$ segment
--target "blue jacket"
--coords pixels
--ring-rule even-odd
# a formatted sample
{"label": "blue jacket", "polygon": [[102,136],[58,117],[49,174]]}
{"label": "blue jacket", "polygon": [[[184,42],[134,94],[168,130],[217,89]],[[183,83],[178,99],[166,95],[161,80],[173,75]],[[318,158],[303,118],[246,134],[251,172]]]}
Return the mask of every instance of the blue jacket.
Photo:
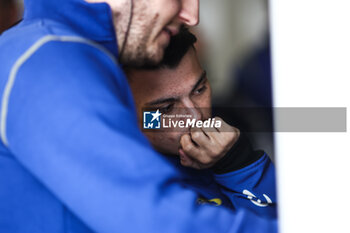
{"label": "blue jacket", "polygon": [[[122,70],[116,63],[118,50],[109,7],[104,3],[90,4],[80,0],[25,0],[25,18],[20,24],[4,33],[0,38],[0,94],[1,99],[0,132],[1,137],[0,154],[0,232],[15,233],[110,232],[270,232],[277,232],[276,218],[268,218],[272,206],[260,207],[255,204],[262,201],[270,204],[264,194],[276,202],[273,167],[266,156],[246,168],[216,177],[216,183],[222,185],[221,192],[235,208],[196,203],[200,192],[186,183],[186,173],[153,150],[138,128],[131,93]],[[251,192],[243,194],[243,189]]]}

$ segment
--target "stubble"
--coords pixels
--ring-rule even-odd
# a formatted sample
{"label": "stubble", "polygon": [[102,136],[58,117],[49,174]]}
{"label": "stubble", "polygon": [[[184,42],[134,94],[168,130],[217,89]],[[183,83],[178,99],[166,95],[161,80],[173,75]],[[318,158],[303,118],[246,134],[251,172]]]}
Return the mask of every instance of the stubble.
{"label": "stubble", "polygon": [[[129,32],[128,33],[129,17],[124,16],[120,18],[121,22],[117,22],[117,37],[119,50],[123,51],[119,59],[121,63],[125,66],[130,67],[141,67],[145,65],[154,65],[160,62],[162,56],[159,55],[160,50],[154,40],[153,42],[151,38],[158,35],[152,35],[153,29],[158,19],[158,14],[154,16],[151,15],[152,13],[144,0],[138,0],[134,6],[132,18],[130,24]],[[124,8],[125,12],[126,12],[128,8],[130,12],[130,5],[126,4]],[[129,16],[130,13],[125,15]],[[125,38],[126,40],[124,44]]]}

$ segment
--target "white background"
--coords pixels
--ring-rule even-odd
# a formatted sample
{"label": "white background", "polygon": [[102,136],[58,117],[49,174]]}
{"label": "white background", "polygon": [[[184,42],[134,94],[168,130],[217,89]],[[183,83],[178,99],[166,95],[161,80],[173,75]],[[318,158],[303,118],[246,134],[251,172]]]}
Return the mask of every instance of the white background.
{"label": "white background", "polygon": [[[346,0],[292,0],[270,0],[271,30],[272,34],[274,101],[276,107],[349,107],[350,93],[350,1]],[[276,133],[276,157],[278,176],[280,226],[281,233],[321,232],[334,233],[350,232],[350,156],[349,149],[350,141],[349,132],[344,133]]]}

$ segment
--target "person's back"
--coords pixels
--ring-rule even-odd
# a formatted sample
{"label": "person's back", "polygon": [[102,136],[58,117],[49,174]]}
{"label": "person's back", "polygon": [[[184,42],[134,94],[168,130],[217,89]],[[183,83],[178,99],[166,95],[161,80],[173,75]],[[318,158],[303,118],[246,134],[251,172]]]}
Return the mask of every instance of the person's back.
{"label": "person's back", "polygon": [[[196,230],[203,232],[223,232],[229,229],[233,232],[250,226],[249,220],[257,220],[258,226],[254,229],[276,230],[276,220],[263,220],[252,214],[241,211],[236,213],[226,209],[209,206],[193,206],[198,196],[180,185],[177,181],[182,176],[167,161],[153,151],[137,127],[136,116],[132,99],[126,80],[116,61],[118,48],[109,7],[105,4],[90,4],[80,0],[27,0],[24,20],[18,25],[4,33],[0,38],[0,91],[1,97],[0,196],[0,232],[8,232],[189,232]],[[208,219],[216,219],[215,224],[209,223]]]}
{"label": "person's back", "polygon": [[[101,29],[100,25],[111,25],[108,6],[104,4],[98,7],[81,1],[69,4],[65,4],[60,1],[38,1],[28,6],[24,20],[18,25],[4,33],[0,38],[0,52],[1,108],[1,122],[0,191],[0,214],[0,231],[13,232],[82,232],[89,231],[81,221],[65,207],[63,203],[40,182],[32,171],[43,172],[48,180],[65,178],[51,177],[45,170],[50,168],[41,166],[40,162],[55,153],[54,148],[48,153],[39,155],[34,147],[33,154],[22,154],[24,150],[29,150],[36,143],[46,145],[40,138],[30,138],[22,139],[16,137],[15,141],[11,141],[11,134],[21,134],[25,137],[35,137],[35,133],[28,131],[36,128],[48,127],[46,133],[50,134],[50,130],[54,131],[55,125],[38,125],[41,117],[55,118],[59,121],[68,123],[73,120],[68,118],[80,118],[67,110],[66,115],[60,115],[60,107],[51,106],[54,98],[58,98],[57,103],[70,101],[76,104],[83,104],[81,93],[76,93],[78,85],[86,92],[94,92],[99,93],[102,89],[95,86],[104,84],[108,80],[95,80],[93,75],[82,75],[78,68],[95,61],[87,59],[95,57],[106,63],[100,66],[101,72],[116,72],[109,77],[119,77],[118,81],[109,79],[109,83],[116,81],[125,86],[122,73],[114,63],[117,51],[115,37],[113,28]],[[127,91],[120,92],[115,92],[124,103],[126,108],[133,108]],[[83,23],[89,25],[88,31],[79,31]],[[58,161],[52,161],[52,166],[57,167],[63,165]],[[61,132],[67,134],[59,140],[69,140],[69,132]],[[79,146],[78,142],[69,142],[70,146],[75,147]],[[96,40],[106,45],[104,48],[91,40]],[[32,108],[32,115],[25,115],[29,107]],[[89,17],[90,12],[95,12],[99,17]],[[62,15],[58,15],[55,7],[59,7]],[[40,99],[39,96],[47,96],[52,99]],[[25,166],[30,159],[30,166],[37,166],[37,168]],[[62,166],[62,170],[76,169]],[[30,123],[35,127],[20,126]],[[80,8],[77,12],[73,14],[73,8]],[[29,121],[18,122],[24,118]],[[43,158],[33,159],[36,155]],[[54,135],[42,135],[44,137],[49,137]],[[26,145],[21,143],[32,143],[32,145]],[[69,182],[69,180],[62,180],[59,182]],[[53,90],[58,93],[50,94]],[[109,70],[102,70],[109,66]],[[75,65],[78,70],[73,70]],[[87,134],[90,128],[86,128]],[[56,153],[60,153],[58,147]],[[19,155],[23,157],[14,157]]]}

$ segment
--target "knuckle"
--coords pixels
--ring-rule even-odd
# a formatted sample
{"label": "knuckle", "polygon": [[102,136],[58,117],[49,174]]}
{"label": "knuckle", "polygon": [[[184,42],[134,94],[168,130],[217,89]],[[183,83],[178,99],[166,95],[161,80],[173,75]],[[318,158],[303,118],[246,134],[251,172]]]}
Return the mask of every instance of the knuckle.
{"label": "knuckle", "polygon": [[192,138],[195,139],[195,140],[200,138],[201,137],[201,133],[198,131],[196,131],[192,133]]}
{"label": "knuckle", "polygon": [[187,152],[190,152],[192,149],[193,148],[191,144],[189,144],[189,143],[185,145],[183,149]]}

